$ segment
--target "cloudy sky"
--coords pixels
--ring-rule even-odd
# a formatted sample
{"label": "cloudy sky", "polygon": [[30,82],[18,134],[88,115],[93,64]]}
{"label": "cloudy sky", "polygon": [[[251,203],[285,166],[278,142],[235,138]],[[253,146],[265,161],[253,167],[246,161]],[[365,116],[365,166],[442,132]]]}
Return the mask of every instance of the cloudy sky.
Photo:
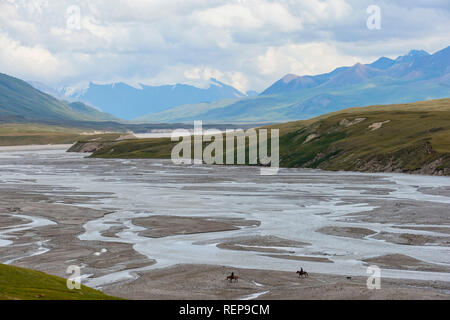
{"label": "cloudy sky", "polygon": [[[189,83],[203,86],[211,76],[242,90],[261,90],[288,73],[303,75],[327,72],[338,66],[370,62],[381,56],[395,57],[406,53],[411,49],[424,49],[431,53],[450,45],[450,5],[449,0],[205,0],[0,0],[0,71],[26,80],[40,81],[52,86],[82,86],[89,82],[107,83],[121,81],[134,85],[138,83],[153,84]],[[380,7],[381,29],[369,29],[366,22],[374,12],[366,12],[371,4]]]}

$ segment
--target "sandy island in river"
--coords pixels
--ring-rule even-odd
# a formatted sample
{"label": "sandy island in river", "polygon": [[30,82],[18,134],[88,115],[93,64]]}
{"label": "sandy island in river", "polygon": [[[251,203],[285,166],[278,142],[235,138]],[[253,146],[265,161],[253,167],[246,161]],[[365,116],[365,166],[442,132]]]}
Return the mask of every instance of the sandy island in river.
{"label": "sandy island in river", "polygon": [[[140,274],[139,280],[103,287],[103,291],[109,294],[119,295],[132,299],[245,299],[249,297],[259,299],[364,299],[449,299],[448,291],[450,286],[445,282],[436,282],[388,279],[382,280],[382,290],[368,290],[366,284],[367,278],[361,277],[354,277],[350,279],[340,276],[310,273],[309,278],[300,278],[294,273],[264,270],[239,269],[222,266],[194,265],[178,265],[171,267]],[[240,277],[237,283],[231,283],[224,278],[233,271]]]}

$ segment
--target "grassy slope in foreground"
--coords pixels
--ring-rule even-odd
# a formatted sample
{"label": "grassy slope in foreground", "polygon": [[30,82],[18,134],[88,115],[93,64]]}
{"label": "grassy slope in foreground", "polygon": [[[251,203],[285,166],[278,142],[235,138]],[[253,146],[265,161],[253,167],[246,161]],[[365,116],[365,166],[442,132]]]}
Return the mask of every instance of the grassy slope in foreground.
{"label": "grassy slope in foreground", "polygon": [[0,300],[88,300],[114,300],[119,298],[109,296],[99,291],[83,286],[78,290],[69,290],[66,285],[66,279],[50,275],[37,271],[6,265],[0,264]]}
{"label": "grassy slope in foreground", "polygon": [[[318,168],[328,170],[367,171],[368,172],[398,172],[443,175],[450,175],[450,99],[441,99],[407,104],[353,108],[327,114],[313,119],[274,125],[268,128],[280,128],[280,158],[282,167],[295,167]],[[174,144],[170,139],[146,139],[108,143],[92,155],[93,157],[114,158],[169,158]],[[379,123],[383,123],[377,130],[370,130],[377,127]]]}

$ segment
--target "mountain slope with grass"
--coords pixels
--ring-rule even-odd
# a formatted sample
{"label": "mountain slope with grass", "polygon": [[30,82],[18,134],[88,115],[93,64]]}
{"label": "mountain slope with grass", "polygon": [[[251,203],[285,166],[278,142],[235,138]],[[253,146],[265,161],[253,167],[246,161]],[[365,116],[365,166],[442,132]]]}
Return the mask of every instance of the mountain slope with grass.
{"label": "mountain slope with grass", "polygon": [[362,171],[373,172],[398,172],[443,175],[450,175],[450,99],[444,99],[401,105],[375,106],[364,108],[353,108],[329,114],[309,121],[289,123],[279,126],[280,134],[281,165],[285,167],[297,167],[318,168],[328,170]]}
{"label": "mountain slope with grass", "polygon": [[66,283],[66,279],[50,275],[37,271],[17,267],[13,266],[0,264],[0,300],[118,300],[119,298],[109,296],[97,290],[92,289],[82,285],[80,290],[68,290]]}
{"label": "mountain slope with grass", "polygon": [[[450,175],[450,98],[406,104],[374,106],[341,110],[308,120],[298,121],[274,125],[267,127],[280,130],[280,161],[282,167],[317,168],[327,170],[337,170],[371,172],[396,172],[441,175]],[[101,158],[170,158],[172,148],[176,144],[168,139],[144,139],[119,142],[107,142],[91,156]]]}
{"label": "mountain slope with grass", "polygon": [[402,81],[387,80],[381,79],[373,79],[370,83],[356,84],[351,84],[331,90],[325,87],[306,89],[292,93],[286,93],[274,95],[266,95],[237,100],[226,100],[217,102],[182,106],[137,119],[144,122],[187,123],[197,120],[201,120],[205,123],[270,123],[307,119],[348,107],[357,106],[367,106],[377,104],[404,103],[419,101],[426,99],[437,99],[450,97],[450,87],[442,84],[429,82],[410,82],[406,83]]}
{"label": "mountain slope with grass", "polygon": [[62,121],[94,121],[117,120],[117,118],[79,102],[68,103],[57,99],[36,89],[26,82],[16,78],[4,74],[0,74],[0,122]]}

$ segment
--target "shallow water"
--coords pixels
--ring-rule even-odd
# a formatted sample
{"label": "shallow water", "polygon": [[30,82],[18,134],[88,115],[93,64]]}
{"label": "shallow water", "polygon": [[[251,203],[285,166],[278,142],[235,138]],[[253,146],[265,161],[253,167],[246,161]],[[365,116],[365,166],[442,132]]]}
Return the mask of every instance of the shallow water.
{"label": "shallow water", "polygon": [[[362,227],[379,232],[384,231],[401,233],[406,231],[393,228],[393,224],[346,222],[347,215],[362,212],[369,212],[383,203],[405,199],[416,201],[421,210],[426,210],[422,202],[435,202],[450,205],[450,196],[425,194],[419,191],[419,187],[450,187],[450,178],[395,174],[369,174],[296,169],[281,169],[277,176],[261,176],[259,168],[239,166],[175,166],[168,160],[154,160],[86,159],[83,154],[69,153],[54,148],[47,150],[0,150],[0,183],[25,183],[24,179],[34,179],[36,185],[46,185],[69,188],[74,197],[78,192],[113,193],[113,197],[98,195],[97,203],[80,203],[76,205],[116,211],[100,219],[90,221],[84,225],[85,232],[79,236],[80,240],[109,241],[131,243],[136,251],[156,260],[156,264],[144,269],[162,268],[182,263],[225,265],[243,268],[266,269],[289,271],[297,270],[300,266],[313,272],[349,275],[366,275],[366,267],[361,259],[388,254],[404,254],[426,262],[450,266],[450,251],[448,247],[436,246],[411,246],[394,244],[370,238],[358,239],[331,236],[316,232],[319,228],[327,226]],[[131,219],[153,215],[171,215],[193,217],[213,217],[242,218],[261,221],[260,227],[247,227],[234,231],[171,236],[156,239],[139,236],[138,232],[144,229],[132,224]],[[289,248],[299,255],[327,257],[335,263],[304,262],[267,257],[258,252],[223,250],[215,246],[222,238],[271,235],[312,244],[303,248]],[[407,271],[383,269],[382,275],[386,277],[450,281],[450,273]],[[128,277],[135,277],[128,270],[88,281],[87,285],[98,286]],[[104,237],[100,234],[111,226],[127,227],[114,238]],[[408,230],[408,233],[442,236],[439,232]],[[0,233],[0,246],[8,245],[9,240]],[[450,214],[442,223],[448,226]],[[204,241],[210,244],[197,244]]]}

